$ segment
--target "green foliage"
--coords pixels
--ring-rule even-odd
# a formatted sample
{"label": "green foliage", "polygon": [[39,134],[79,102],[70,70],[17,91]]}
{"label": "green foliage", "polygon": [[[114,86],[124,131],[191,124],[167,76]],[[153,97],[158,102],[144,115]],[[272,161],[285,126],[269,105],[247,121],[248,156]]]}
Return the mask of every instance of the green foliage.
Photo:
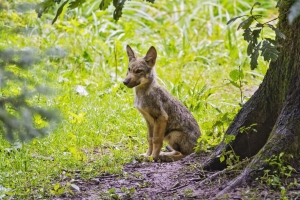
{"label": "green foliage", "polygon": [[236,81],[240,80],[244,78],[244,74],[242,70],[239,68],[238,70],[236,69],[231,71],[229,75],[232,81]]}
{"label": "green foliage", "polygon": [[288,159],[289,161],[289,156],[291,159],[291,155],[285,155],[283,151],[277,156],[278,155],[273,155],[268,159],[264,161],[269,164],[270,168],[269,169],[265,169],[264,172],[263,176],[259,178],[261,181],[266,183],[271,187],[275,189],[281,189],[282,199],[286,199],[285,195],[288,189],[292,188],[290,187],[298,186],[298,182],[295,178],[293,182],[289,182],[288,179],[295,170],[287,161]]}
{"label": "green foliage", "polygon": [[234,168],[235,165],[240,162],[239,158],[240,157],[236,155],[233,150],[225,151],[226,150],[222,151],[221,155],[220,156],[220,162],[224,162],[224,160],[228,168]]}
{"label": "green foliage", "polygon": [[121,187],[121,190],[124,194],[125,192],[124,196],[121,197],[123,198],[131,198],[131,197],[134,193],[136,190],[133,186],[132,188]]}
{"label": "green foliage", "polygon": [[[59,14],[60,16],[62,12],[64,8],[64,7],[68,2],[68,0],[64,2],[63,2],[58,9],[56,15],[52,21],[52,24],[56,23],[55,22],[59,16]],[[40,12],[39,15],[41,15]]]}
{"label": "green foliage", "polygon": [[75,1],[71,1],[69,4],[69,8],[68,6],[69,9],[74,9],[80,6],[84,3],[85,3],[86,0],[73,0]]}
{"label": "green foliage", "polygon": [[[59,5],[59,7],[53,20],[52,19],[52,24],[54,24],[59,16],[61,15],[63,11],[66,4],[69,4],[68,9],[73,9],[78,8],[82,6],[82,4],[86,3],[86,0],[66,0],[61,3],[61,0],[44,0],[44,1],[36,5],[36,12],[38,13],[38,17],[40,17],[47,11],[55,6],[55,4]],[[118,21],[122,15],[123,11],[124,5],[127,0],[101,0],[100,4],[98,6],[100,10],[106,10],[110,5],[114,5],[113,18],[114,20]],[[154,3],[154,0],[145,0],[152,3]]]}
{"label": "green foliage", "polygon": [[195,196],[194,195],[194,191],[191,189],[185,189],[184,192],[184,196],[188,198],[189,197]]}
{"label": "green foliage", "polygon": [[239,89],[240,93],[240,106],[243,107],[241,106],[245,103],[246,97],[243,92],[243,88],[247,83],[246,79],[245,81],[244,78],[245,76],[243,70],[242,71],[241,66],[238,67],[240,68],[230,71],[229,76],[230,77],[229,82],[230,84]]}
{"label": "green foliage", "polygon": [[[215,109],[219,112],[213,120],[209,122],[205,122],[201,125],[207,130],[205,134],[204,135],[202,131],[202,135],[198,140],[198,144],[195,149],[195,152],[200,153],[198,152],[205,151],[210,151],[212,147],[213,147],[218,144],[222,141],[222,136],[223,136],[226,129],[228,127],[232,120],[233,116],[237,111],[237,109],[232,110],[231,112],[227,112],[223,113],[220,109]],[[225,136],[224,140],[228,141],[226,138],[234,140],[234,136],[232,135],[228,135],[230,136]]]}
{"label": "green foliage", "polygon": [[102,197],[106,199],[113,199],[117,200],[121,199],[120,197],[116,192],[116,188],[112,188],[110,189],[106,192],[102,192]]}
{"label": "green foliage", "polygon": [[[270,61],[274,61],[276,60],[278,56],[278,52],[277,47],[273,45],[276,42],[270,39],[267,39],[263,41],[260,49],[261,51],[261,56],[263,56],[264,60],[269,62]],[[269,42],[270,41],[272,42]]]}
{"label": "green foliage", "polygon": [[[232,148],[230,143],[235,140],[235,135],[229,134],[225,135],[224,136],[223,142],[228,145],[232,149],[227,151],[225,150],[227,149],[223,149],[221,154],[220,157],[220,162],[224,162],[225,161],[228,168],[234,168],[235,165],[239,163],[240,163],[240,159],[238,155],[236,155]],[[255,128],[255,126],[258,124],[253,124],[248,127],[241,127],[239,131],[242,133],[244,133],[248,134],[251,132],[257,132]]]}
{"label": "green foliage", "polygon": [[[221,154],[220,157],[220,162],[224,162],[225,161],[227,166],[230,167],[232,167],[239,162],[239,156],[236,155],[232,148],[230,149],[232,150],[226,151],[226,149],[223,149]],[[224,137],[223,141],[225,144],[229,144],[230,148],[231,147],[230,143],[235,140],[235,136],[230,134],[226,134],[228,135],[224,135]]]}
{"label": "green foliage", "polygon": [[53,196],[60,196],[64,195],[69,194],[73,195],[74,194],[73,190],[80,192],[80,191],[79,187],[75,184],[68,182],[64,185],[62,185],[58,182],[54,184],[52,189],[50,190],[50,194]]}
{"label": "green foliage", "polygon": [[257,124],[251,124],[250,126],[246,127],[241,127],[239,131],[242,133],[250,134],[248,133],[252,132],[257,132],[257,129],[256,131],[255,126],[257,126]]}
{"label": "green foliage", "polygon": [[[276,61],[279,53],[278,48],[280,47],[274,39],[268,38],[264,38],[261,34],[266,27],[269,28],[275,32],[276,36],[280,38],[285,39],[285,35],[277,28],[270,23],[275,20],[274,19],[263,23],[258,20],[263,15],[254,15],[253,10],[255,6],[259,6],[261,5],[258,1],[250,8],[250,16],[245,20],[240,23],[237,29],[244,29],[243,37],[244,35],[244,40],[248,42],[247,55],[250,56],[250,66],[252,70],[258,67],[258,62],[259,52],[261,52],[261,55],[266,62]],[[241,16],[235,17],[229,20],[226,24],[229,24],[240,18],[247,16],[246,14]],[[253,22],[256,22],[256,25],[252,27]],[[261,41],[258,40],[261,35]]]}

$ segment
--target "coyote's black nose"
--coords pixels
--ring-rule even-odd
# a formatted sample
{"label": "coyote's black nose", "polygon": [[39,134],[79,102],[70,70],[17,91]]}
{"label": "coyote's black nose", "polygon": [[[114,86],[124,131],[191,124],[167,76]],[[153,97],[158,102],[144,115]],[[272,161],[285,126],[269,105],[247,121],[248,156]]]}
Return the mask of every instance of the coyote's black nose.
{"label": "coyote's black nose", "polygon": [[124,85],[128,85],[128,84],[130,81],[130,79],[125,79],[123,82]]}

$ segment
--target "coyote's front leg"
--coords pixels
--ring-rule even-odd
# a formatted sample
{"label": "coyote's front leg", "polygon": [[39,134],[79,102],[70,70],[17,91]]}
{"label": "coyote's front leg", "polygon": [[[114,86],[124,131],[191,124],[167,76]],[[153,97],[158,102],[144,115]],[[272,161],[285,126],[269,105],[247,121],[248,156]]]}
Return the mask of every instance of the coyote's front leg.
{"label": "coyote's front leg", "polygon": [[147,139],[148,143],[148,148],[147,152],[141,155],[142,156],[148,157],[151,156],[153,149],[153,145],[152,141],[153,135],[153,125],[151,126],[149,122],[146,120],[148,129],[148,135]]}
{"label": "coyote's front leg", "polygon": [[163,141],[166,129],[166,127],[168,119],[168,115],[166,114],[162,114],[155,120],[153,130],[153,135],[152,142],[153,148],[151,156],[154,160],[158,160],[161,149],[163,145]]}

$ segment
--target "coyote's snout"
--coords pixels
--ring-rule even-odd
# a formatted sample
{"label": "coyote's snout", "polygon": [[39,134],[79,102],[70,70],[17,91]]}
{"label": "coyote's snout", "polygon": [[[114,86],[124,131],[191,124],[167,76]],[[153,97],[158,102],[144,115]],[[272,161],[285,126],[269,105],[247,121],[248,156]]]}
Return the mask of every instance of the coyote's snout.
{"label": "coyote's snout", "polygon": [[[172,96],[157,83],[154,66],[156,62],[157,54],[156,49],[152,46],[148,51],[145,57],[141,58],[136,55],[129,45],[127,45],[127,53],[129,60],[129,65],[127,75],[123,82],[127,87],[135,89],[135,98],[134,105],[141,113],[146,121],[148,129],[148,149],[144,156],[151,156],[154,160],[171,161],[176,161],[192,153],[200,135],[199,127],[195,119],[185,106]],[[163,144],[163,140],[167,141],[172,148],[172,152],[160,152]]]}

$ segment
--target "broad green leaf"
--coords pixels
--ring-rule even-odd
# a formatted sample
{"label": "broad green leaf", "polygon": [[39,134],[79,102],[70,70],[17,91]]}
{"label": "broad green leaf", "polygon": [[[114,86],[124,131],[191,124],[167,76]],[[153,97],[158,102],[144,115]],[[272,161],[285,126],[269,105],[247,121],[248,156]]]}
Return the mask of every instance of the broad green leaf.
{"label": "broad green leaf", "polygon": [[113,0],[113,5],[114,7],[118,7],[120,3],[121,2],[125,0],[118,1],[120,0]]}
{"label": "broad green leaf", "polygon": [[230,80],[230,84],[238,88],[240,88],[240,86],[234,81]]}
{"label": "broad green leaf", "polygon": [[73,9],[78,7],[86,1],[87,0],[77,0],[70,2],[69,6],[68,7],[68,8]]}
{"label": "broad green leaf", "polygon": [[117,22],[118,20],[122,15],[122,12],[124,4],[126,1],[127,0],[113,0],[113,4],[115,8],[113,15],[113,17]]}
{"label": "broad green leaf", "polygon": [[262,17],[262,15],[253,15],[253,18],[258,19]]}
{"label": "broad green leaf", "polygon": [[231,19],[227,22],[227,26],[228,25],[238,19],[242,17],[247,16],[245,15],[241,16],[235,17]]}
{"label": "broad green leaf", "polygon": [[42,14],[52,6],[56,3],[52,0],[46,0],[36,5],[35,10],[38,15],[39,19],[42,15]]}
{"label": "broad green leaf", "polygon": [[268,26],[274,31],[275,31],[276,36],[277,36],[283,39],[286,39],[285,33],[284,35],[279,29],[274,27],[273,25],[269,24]]}
{"label": "broad green leaf", "polygon": [[258,64],[258,63],[257,59],[258,61],[259,52],[261,44],[261,41],[254,49],[254,50],[250,56],[251,60],[250,61],[250,66],[252,70],[256,68]]}
{"label": "broad green leaf", "polygon": [[258,42],[258,40],[257,40],[260,34],[261,30],[262,29],[257,29],[253,31],[252,32],[250,28],[246,28],[245,30],[244,28],[244,35],[243,33],[244,39],[248,42],[249,42],[247,49],[247,54],[248,56],[251,55],[255,46]]}
{"label": "broad green leaf", "polygon": [[62,12],[65,5],[67,4],[69,0],[66,0],[59,8],[57,11],[56,15],[52,22],[53,25],[57,19]]}
{"label": "broad green leaf", "polygon": [[247,50],[247,54],[249,57],[252,53],[255,46],[252,41],[248,44]]}
{"label": "broad green leaf", "polygon": [[112,0],[102,0],[99,6],[100,10],[106,10],[109,6],[111,4]]}
{"label": "broad green leaf", "polygon": [[245,20],[243,22],[242,21],[238,27],[238,31],[240,28],[245,29],[249,28],[252,23],[254,20],[253,16],[251,16]]}
{"label": "broad green leaf", "polygon": [[232,70],[229,74],[230,78],[234,81],[236,81],[240,79],[243,79],[244,77],[243,71],[241,70],[236,69]]}
{"label": "broad green leaf", "polygon": [[265,40],[266,40],[273,45],[277,47],[279,47],[280,46],[276,40],[269,38],[265,38]]}
{"label": "broad green leaf", "polygon": [[235,135],[230,134],[225,136],[224,137],[224,141],[227,145],[228,144],[233,141],[235,140]]}
{"label": "broad green leaf", "polygon": [[280,152],[279,157],[280,158],[282,158],[284,154],[284,152]]}
{"label": "broad green leaf", "polygon": [[250,42],[252,39],[251,33],[251,29],[250,28],[246,28],[245,30],[244,28],[244,34],[243,32],[244,39],[245,41]]}
{"label": "broad green leaf", "polygon": [[220,158],[220,162],[223,162],[225,160],[225,156],[223,155],[221,155]]}
{"label": "broad green leaf", "polygon": [[264,27],[264,24],[258,23],[257,22],[256,27],[260,28]]}
{"label": "broad green leaf", "polygon": [[263,56],[265,61],[276,61],[279,53],[276,46],[272,45],[271,43],[266,40],[264,40],[261,48],[261,56]]}
{"label": "broad green leaf", "polygon": [[256,45],[258,42],[258,40],[257,40],[259,36],[262,29],[257,29],[252,31],[253,44]]}

